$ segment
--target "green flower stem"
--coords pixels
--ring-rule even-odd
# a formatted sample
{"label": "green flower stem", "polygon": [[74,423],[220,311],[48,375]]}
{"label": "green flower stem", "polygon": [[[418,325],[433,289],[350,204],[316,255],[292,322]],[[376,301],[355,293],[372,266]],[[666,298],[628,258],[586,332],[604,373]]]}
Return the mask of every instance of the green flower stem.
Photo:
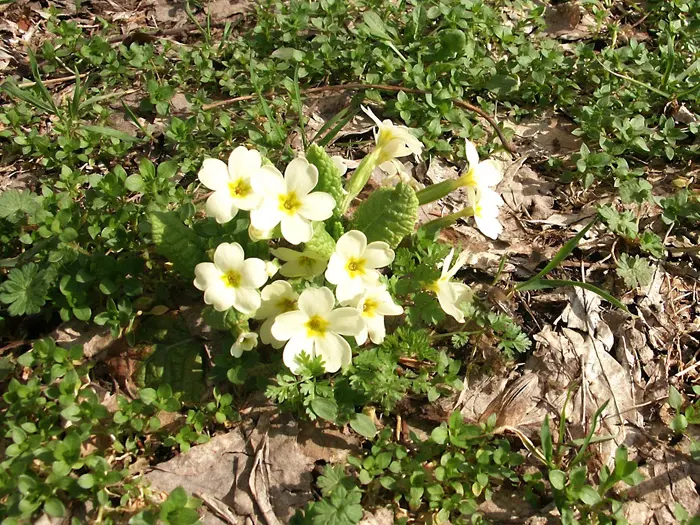
{"label": "green flower stem", "polygon": [[429,186],[417,192],[416,195],[419,201],[419,205],[424,205],[442,198],[448,195],[448,194],[462,186],[462,177],[459,178],[446,180]]}
{"label": "green flower stem", "polygon": [[470,207],[466,207],[458,212],[453,213],[437,219],[428,222],[422,225],[421,228],[427,231],[436,231],[447,227],[453,224],[461,218],[469,217],[474,215],[473,209]]}
{"label": "green flower stem", "polygon": [[340,211],[341,215],[345,213],[349,207],[352,201],[362,190],[368,181],[375,167],[379,164],[379,160],[381,156],[381,148],[377,148],[364,158],[349,180],[346,188],[347,194],[344,199]]}

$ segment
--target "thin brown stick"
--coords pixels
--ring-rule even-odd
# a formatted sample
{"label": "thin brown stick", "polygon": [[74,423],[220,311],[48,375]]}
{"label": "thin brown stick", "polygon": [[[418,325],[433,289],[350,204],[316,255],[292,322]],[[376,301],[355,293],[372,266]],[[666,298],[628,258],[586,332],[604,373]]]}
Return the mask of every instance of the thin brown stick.
{"label": "thin brown stick", "polygon": [[[73,74],[73,75],[51,79],[43,80],[42,81],[45,86],[50,86],[62,83],[71,81],[75,81],[77,75]],[[35,86],[36,82],[32,81],[28,81],[17,85],[20,88],[26,88]],[[78,75],[81,79],[86,77],[89,73],[85,73]]]}
{"label": "thin brown stick", "polygon": [[[309,94],[320,93],[328,91],[335,91],[358,90],[373,89],[391,92],[402,92],[426,95],[431,92],[419,89],[400,86],[377,84],[349,83],[347,84],[322,86],[304,89],[300,93]],[[480,108],[460,99],[452,98],[451,101],[457,106],[475,113],[487,120],[494,130],[505,148],[512,153],[517,153],[515,146],[507,139],[502,131],[493,117]],[[258,98],[258,94],[254,95],[245,95],[204,105],[202,107],[204,111],[238,102],[252,100]],[[264,96],[269,97],[284,95],[287,94],[274,91],[270,91]]]}

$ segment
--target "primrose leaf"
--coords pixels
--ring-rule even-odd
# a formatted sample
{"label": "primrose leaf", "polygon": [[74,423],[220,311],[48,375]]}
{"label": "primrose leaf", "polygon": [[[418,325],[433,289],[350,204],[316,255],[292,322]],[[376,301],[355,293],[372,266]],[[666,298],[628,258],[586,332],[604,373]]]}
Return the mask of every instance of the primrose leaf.
{"label": "primrose leaf", "polygon": [[8,311],[11,316],[17,316],[38,313],[40,309],[45,303],[45,296],[48,290],[48,286],[44,279],[44,273],[33,263],[28,263],[20,268],[16,268],[11,270],[6,281],[0,285],[0,301],[10,305]]}
{"label": "primrose leaf", "polygon": [[313,222],[313,236],[305,245],[305,250],[309,250],[317,254],[326,258],[330,258],[335,249],[336,244],[332,236],[325,229],[324,223],[320,222]]}
{"label": "primrose leaf", "polygon": [[157,252],[168,259],[184,277],[193,277],[195,265],[204,259],[204,250],[200,244],[200,239],[197,234],[180,220],[175,212],[153,212],[148,216],[151,227],[151,236]]}
{"label": "primrose leaf", "polygon": [[308,161],[318,169],[318,182],[314,190],[328,193],[335,199],[336,205],[334,210],[334,214],[339,215],[340,206],[343,200],[342,179],[338,168],[325,150],[316,144],[312,144],[306,151],[306,157]]}
{"label": "primrose leaf", "polygon": [[413,233],[415,224],[417,220],[418,200],[413,189],[406,184],[400,182],[394,189],[382,188],[375,191],[358,207],[353,218],[353,227],[366,234],[368,242],[383,241],[387,242],[392,248],[396,248],[403,238]]}

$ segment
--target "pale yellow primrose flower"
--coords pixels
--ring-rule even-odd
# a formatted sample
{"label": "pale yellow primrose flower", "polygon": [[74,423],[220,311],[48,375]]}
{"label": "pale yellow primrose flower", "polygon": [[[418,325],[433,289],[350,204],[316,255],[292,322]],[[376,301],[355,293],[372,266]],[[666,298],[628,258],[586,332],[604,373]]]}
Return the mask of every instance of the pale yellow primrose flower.
{"label": "pale yellow primrose flower", "polygon": [[395,316],[403,313],[403,308],[395,303],[384,285],[367,288],[364,293],[351,300],[349,304],[357,309],[365,323],[365,327],[361,334],[356,337],[357,344],[361,345],[365,343],[368,337],[374,344],[381,344],[386,336],[386,331],[384,321],[385,316]]}
{"label": "pale yellow primrose flower", "polygon": [[299,369],[297,358],[303,351],[313,357],[322,356],[326,372],[336,372],[342,367],[350,364],[352,357],[350,345],[341,335],[358,337],[366,325],[357,310],[351,307],[334,308],[335,301],[332,292],[326,287],[321,288],[308,288],[301,293],[298,303],[299,310],[280,314],[276,318],[271,330],[273,337],[281,341],[287,341],[283,354],[283,360],[293,373],[297,373]]}
{"label": "pale yellow primrose flower", "polygon": [[251,181],[260,170],[262,160],[259,152],[255,150],[249,150],[243,146],[239,146],[229,155],[228,166],[221,160],[211,158],[205,159],[199,172],[198,177],[202,184],[214,192],[206,201],[206,212],[208,216],[213,217],[219,223],[227,223],[235,217],[239,209],[251,210],[257,207],[262,201],[262,197],[255,192],[251,185]]}
{"label": "pale yellow primrose flower", "polygon": [[451,315],[457,322],[464,323],[464,313],[459,309],[459,305],[471,299],[472,295],[472,291],[466,284],[454,282],[450,280],[464,265],[468,256],[467,252],[462,252],[455,263],[454,266],[450,267],[454,253],[453,248],[445,258],[442,265],[442,273],[439,279],[427,287],[427,289],[436,293],[440,306],[446,314]]}
{"label": "pale yellow primrose flower", "polygon": [[468,169],[460,178],[461,185],[467,188],[473,188],[477,189],[494,187],[502,180],[503,176],[496,163],[491,159],[480,161],[478,153],[474,144],[468,140],[465,140],[465,148],[468,165]]}
{"label": "pale yellow primrose flower", "polygon": [[335,250],[330,259],[325,275],[327,281],[336,285],[336,296],[341,303],[345,303],[362,294],[366,288],[377,285],[380,273],[376,269],[388,266],[394,259],[394,252],[385,241],[376,241],[368,244],[365,234],[356,230],[351,230],[339,238],[336,244]]}
{"label": "pale yellow primrose flower", "polygon": [[318,181],[318,169],[302,157],[294,159],[287,167],[284,176],[273,166],[263,166],[258,174],[251,180],[254,191],[263,196],[263,201],[259,208],[252,210],[250,214],[251,223],[257,230],[270,231],[281,223],[282,236],[289,242],[295,245],[309,241],[313,234],[312,221],[324,221],[332,215],[336,202],[330,194],[323,192],[312,192]]}
{"label": "pale yellow primrose flower", "polygon": [[233,357],[241,357],[243,351],[250,351],[254,349],[257,345],[258,341],[258,334],[251,332],[242,332],[231,347],[230,352]]}
{"label": "pale yellow primrose flower", "polygon": [[375,141],[377,149],[380,150],[378,164],[381,164],[392,159],[404,157],[412,154],[420,156],[423,146],[419,139],[412,135],[408,127],[393,124],[390,120],[386,119],[381,122],[369,108],[361,106],[363,111],[374,121],[378,128],[375,132]]}
{"label": "pale yellow primrose flower", "polygon": [[261,303],[260,294],[258,290],[268,279],[265,262],[257,258],[246,258],[242,247],[237,243],[222,243],[216,249],[214,255],[214,263],[207,262],[198,264],[195,268],[195,275],[194,286],[198,289],[204,291],[204,300],[206,304],[213,305],[217,311],[225,311],[232,307],[245,314],[251,314],[257,310]]}
{"label": "pale yellow primrose flower", "polygon": [[286,277],[292,278],[297,277],[311,278],[321,274],[325,270],[328,260],[315,252],[308,250],[300,252],[286,248],[277,248],[270,251],[272,255],[285,262],[280,268],[280,274]]}
{"label": "pale yellow primrose flower", "polygon": [[293,311],[298,309],[298,300],[299,296],[287,281],[276,281],[263,288],[261,292],[262,304],[255,314],[255,318],[260,320],[265,319],[259,330],[261,339],[264,344],[268,344],[278,349],[284,346],[284,342],[277,339],[272,335],[271,329],[277,316],[283,313]]}
{"label": "pale yellow primrose flower", "polygon": [[504,204],[502,197],[496,192],[486,187],[476,189],[467,189],[469,203],[472,208],[475,221],[477,227],[481,233],[490,238],[496,240],[503,230],[503,226],[498,219],[500,206]]}

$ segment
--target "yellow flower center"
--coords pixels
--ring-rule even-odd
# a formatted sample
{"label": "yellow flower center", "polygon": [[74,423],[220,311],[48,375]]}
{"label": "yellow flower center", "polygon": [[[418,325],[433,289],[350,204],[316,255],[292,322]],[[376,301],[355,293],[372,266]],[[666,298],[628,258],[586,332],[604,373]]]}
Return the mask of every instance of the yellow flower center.
{"label": "yellow flower center", "polygon": [[466,173],[460,177],[461,186],[466,187],[477,187],[477,182],[475,178],[475,169],[471,166]]}
{"label": "yellow flower center", "polygon": [[442,282],[445,279],[441,278],[426,286],[425,288],[427,291],[431,291],[435,293],[438,293],[441,287]]}
{"label": "yellow flower center", "polygon": [[362,309],[362,315],[365,317],[375,317],[375,312],[379,305],[378,302],[371,298],[367,298],[364,302]]}
{"label": "yellow flower center", "polygon": [[298,198],[295,192],[291,192],[283,195],[279,195],[279,209],[289,215],[295,215],[302,204]]}
{"label": "yellow flower center", "polygon": [[280,309],[281,313],[285,313],[291,311],[296,310],[297,304],[297,300],[290,298],[282,298],[277,302],[276,306]]}
{"label": "yellow flower center", "polygon": [[323,336],[326,332],[328,325],[328,321],[321,317],[316,315],[309,318],[309,319],[305,324],[307,331],[307,337],[319,337]]}
{"label": "yellow flower center", "polygon": [[240,286],[241,280],[241,273],[234,271],[230,271],[222,276],[221,278],[227,287],[236,288]]}
{"label": "yellow flower center", "polygon": [[363,275],[365,272],[365,268],[366,260],[359,258],[351,258],[346,262],[345,268],[352,279],[359,275]]}
{"label": "yellow flower center", "polygon": [[243,198],[250,194],[252,190],[252,188],[248,181],[247,181],[242,178],[239,178],[235,180],[228,183],[229,191],[232,198]]}

